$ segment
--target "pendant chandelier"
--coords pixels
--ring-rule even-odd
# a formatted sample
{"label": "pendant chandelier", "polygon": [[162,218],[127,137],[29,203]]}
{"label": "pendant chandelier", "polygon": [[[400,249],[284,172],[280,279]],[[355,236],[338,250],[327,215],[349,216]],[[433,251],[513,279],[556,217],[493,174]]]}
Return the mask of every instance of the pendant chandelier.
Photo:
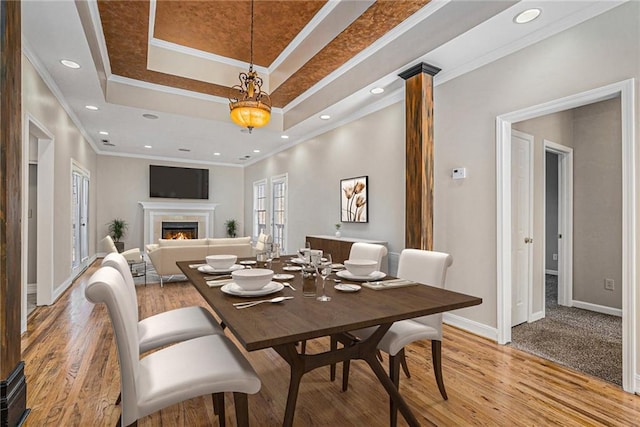
{"label": "pendant chandelier", "polygon": [[246,127],[251,132],[253,128],[265,126],[270,121],[271,105],[271,101],[269,95],[261,89],[263,82],[262,80],[253,69],[253,11],[254,1],[251,0],[250,49],[250,65],[248,73],[241,72],[239,75],[240,84],[232,87],[229,97],[230,115],[233,122],[242,127]]}

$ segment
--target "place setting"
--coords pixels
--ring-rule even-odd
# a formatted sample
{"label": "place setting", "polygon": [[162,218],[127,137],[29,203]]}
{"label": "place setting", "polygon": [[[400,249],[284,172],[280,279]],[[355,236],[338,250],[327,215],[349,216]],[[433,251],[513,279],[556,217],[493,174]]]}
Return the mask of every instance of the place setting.
{"label": "place setting", "polygon": [[[224,284],[220,289],[224,294],[241,297],[250,297],[265,296],[282,290],[286,286],[282,283],[278,282],[272,280],[274,275],[273,270],[257,268],[255,269],[245,269],[232,272],[232,280],[228,283]],[[293,297],[287,297],[288,300]]]}
{"label": "place setting", "polygon": [[377,262],[372,260],[358,259],[353,259],[349,260],[345,260],[343,265],[347,268],[336,272],[336,276],[342,279],[353,281],[361,282],[376,281],[384,278],[387,275],[383,272],[374,270],[377,266]]}
{"label": "place setting", "polygon": [[237,259],[237,255],[209,255],[205,258],[207,263],[197,267],[198,271],[203,273],[217,275],[229,274],[234,271],[243,269],[246,267],[240,264],[236,264]]}

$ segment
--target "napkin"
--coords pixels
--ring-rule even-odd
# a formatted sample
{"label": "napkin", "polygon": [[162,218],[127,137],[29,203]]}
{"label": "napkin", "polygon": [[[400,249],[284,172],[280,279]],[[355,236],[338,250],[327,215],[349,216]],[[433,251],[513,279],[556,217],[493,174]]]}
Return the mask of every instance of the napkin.
{"label": "napkin", "polygon": [[207,285],[210,287],[217,287],[233,282],[233,279],[223,279],[219,280],[212,280],[206,281]]}
{"label": "napkin", "polygon": [[364,282],[363,286],[374,290],[378,290],[394,288],[416,285],[417,283],[413,281],[404,279],[391,279],[393,280],[380,281],[368,282]]}

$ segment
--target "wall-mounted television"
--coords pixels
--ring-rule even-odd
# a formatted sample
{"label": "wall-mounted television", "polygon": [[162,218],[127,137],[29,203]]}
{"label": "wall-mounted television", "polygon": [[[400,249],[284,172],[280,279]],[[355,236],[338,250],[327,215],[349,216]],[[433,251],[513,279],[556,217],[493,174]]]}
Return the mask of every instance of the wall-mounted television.
{"label": "wall-mounted television", "polygon": [[209,199],[209,170],[192,168],[173,167],[154,165],[150,165],[149,182],[149,193],[152,198],[200,199]]}

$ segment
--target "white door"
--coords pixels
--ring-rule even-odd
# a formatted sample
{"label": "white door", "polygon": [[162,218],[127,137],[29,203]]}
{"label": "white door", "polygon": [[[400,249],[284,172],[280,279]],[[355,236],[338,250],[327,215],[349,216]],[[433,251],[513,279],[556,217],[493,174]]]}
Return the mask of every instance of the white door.
{"label": "white door", "polygon": [[532,282],[532,203],[532,158],[533,136],[512,130],[511,158],[512,176],[511,194],[512,206],[512,303],[512,316],[511,327],[528,321],[528,297]]}
{"label": "white door", "polygon": [[88,218],[89,214],[88,210],[89,202],[89,174],[76,165],[74,165],[72,171],[72,268],[73,274],[78,274],[88,265]]}

